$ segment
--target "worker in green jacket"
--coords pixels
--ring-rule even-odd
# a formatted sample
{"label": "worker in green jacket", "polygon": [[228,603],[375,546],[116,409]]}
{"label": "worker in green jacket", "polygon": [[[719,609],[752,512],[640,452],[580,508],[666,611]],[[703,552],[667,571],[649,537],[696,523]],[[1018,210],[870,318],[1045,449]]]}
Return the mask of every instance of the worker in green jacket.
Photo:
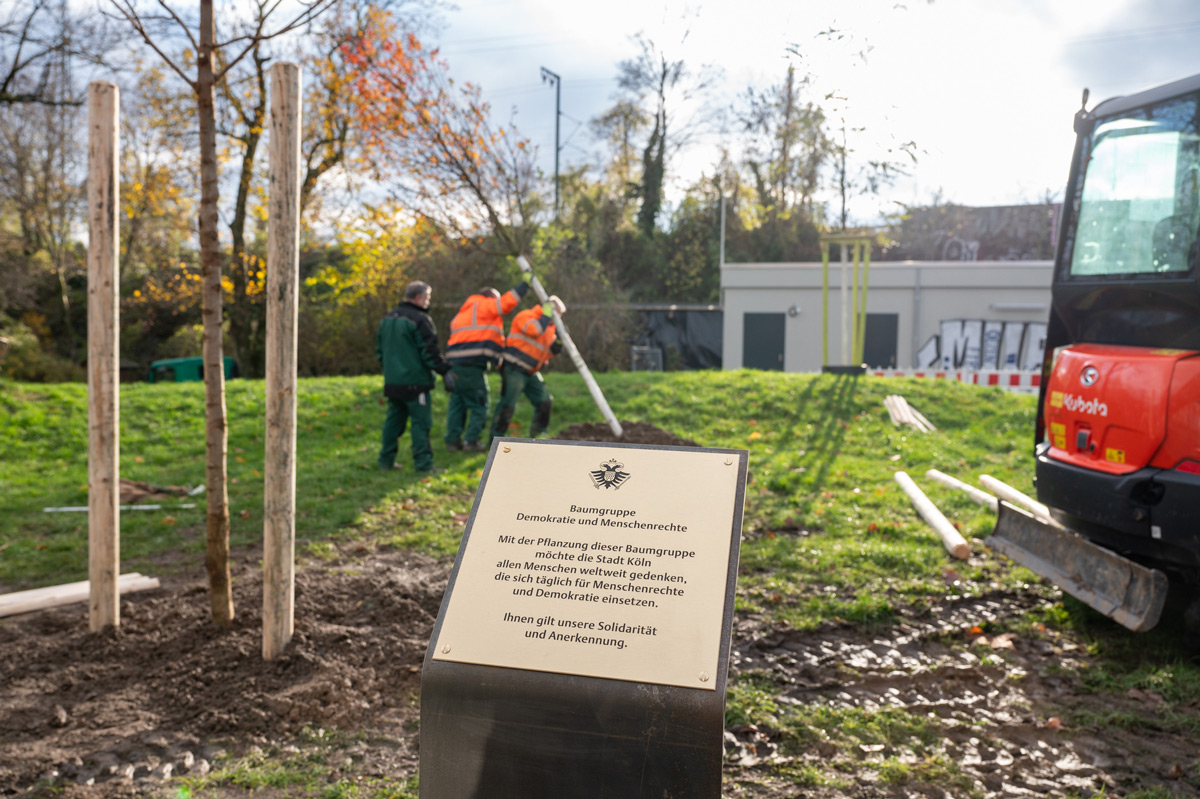
{"label": "worker in green jacket", "polygon": [[378,463],[381,469],[397,468],[398,441],[411,421],[411,447],[415,470],[419,472],[433,472],[433,458],[430,436],[432,421],[430,392],[435,383],[434,373],[441,374],[446,391],[454,391],[454,381],[450,365],[439,350],[435,325],[427,311],[432,297],[431,287],[423,281],[414,281],[407,286],[403,301],[384,317],[378,329],[376,353],[384,373],[384,394],[389,403],[382,431],[382,442]]}

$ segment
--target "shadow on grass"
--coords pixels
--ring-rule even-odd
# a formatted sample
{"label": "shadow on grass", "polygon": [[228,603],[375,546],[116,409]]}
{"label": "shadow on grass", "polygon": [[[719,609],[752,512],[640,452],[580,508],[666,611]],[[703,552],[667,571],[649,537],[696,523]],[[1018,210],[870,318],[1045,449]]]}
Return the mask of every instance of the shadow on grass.
{"label": "shadow on grass", "polygon": [[830,475],[844,443],[851,413],[851,403],[860,378],[854,375],[823,375],[810,381],[797,399],[798,413],[803,418],[813,419],[814,430],[804,438],[806,453],[801,462],[805,464],[808,490],[797,504],[795,509],[806,518],[812,511],[815,498]]}

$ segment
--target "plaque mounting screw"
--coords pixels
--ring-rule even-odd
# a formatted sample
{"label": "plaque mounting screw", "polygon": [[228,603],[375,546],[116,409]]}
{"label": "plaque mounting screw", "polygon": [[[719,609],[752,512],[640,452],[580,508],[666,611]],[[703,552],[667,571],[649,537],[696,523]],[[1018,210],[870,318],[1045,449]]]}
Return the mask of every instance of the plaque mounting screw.
{"label": "plaque mounting screw", "polygon": [[448,654],[451,650],[451,649],[450,645],[446,644],[447,645],[443,645],[442,650],[441,650],[443,654]]}
{"label": "plaque mounting screw", "polygon": [[733,460],[728,458],[724,460],[724,464],[728,466],[733,464]]}
{"label": "plaque mounting screw", "polygon": [[511,447],[507,446],[503,446],[503,452],[507,453],[511,451]]}
{"label": "plaque mounting screw", "polygon": [[709,679],[709,674],[706,672],[701,672],[699,675],[699,680],[702,682],[707,682]]}

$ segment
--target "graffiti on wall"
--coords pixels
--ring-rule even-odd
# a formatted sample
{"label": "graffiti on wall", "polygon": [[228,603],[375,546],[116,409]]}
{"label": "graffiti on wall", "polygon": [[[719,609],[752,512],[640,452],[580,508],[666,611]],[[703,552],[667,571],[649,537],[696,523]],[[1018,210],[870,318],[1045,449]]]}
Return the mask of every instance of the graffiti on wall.
{"label": "graffiti on wall", "polygon": [[1046,323],[956,319],[940,321],[940,334],[932,335],[917,352],[916,368],[957,369],[972,371],[985,370],[1006,370],[1035,371],[1041,369],[1047,328]]}

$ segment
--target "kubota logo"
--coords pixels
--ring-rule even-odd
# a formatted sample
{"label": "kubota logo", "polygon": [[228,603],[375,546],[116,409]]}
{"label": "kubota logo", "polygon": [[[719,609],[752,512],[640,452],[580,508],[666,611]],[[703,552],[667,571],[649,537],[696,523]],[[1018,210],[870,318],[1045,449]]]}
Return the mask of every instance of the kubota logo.
{"label": "kubota logo", "polygon": [[1107,417],[1107,405],[1098,399],[1086,400],[1082,397],[1071,394],[1065,394],[1063,401],[1063,405],[1068,411],[1097,416]]}

